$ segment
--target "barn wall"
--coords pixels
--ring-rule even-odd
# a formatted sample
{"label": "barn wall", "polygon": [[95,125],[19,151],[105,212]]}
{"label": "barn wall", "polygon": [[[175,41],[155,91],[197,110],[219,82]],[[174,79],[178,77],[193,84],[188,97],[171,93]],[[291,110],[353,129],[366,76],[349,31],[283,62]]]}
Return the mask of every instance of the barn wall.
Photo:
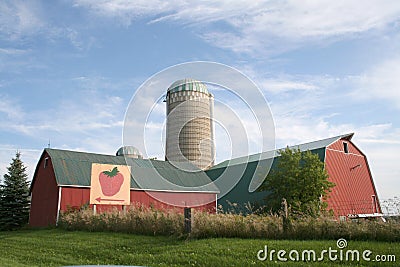
{"label": "barn wall", "polygon": [[[328,202],[328,209],[333,209],[336,216],[346,216],[349,214],[364,214],[381,213],[379,202],[367,161],[365,155],[355,146],[350,141],[344,140],[339,140],[326,148],[326,168],[329,175],[329,180],[336,184],[329,195]],[[343,144],[345,141],[348,145],[348,153],[345,153]]]}
{"label": "barn wall", "polygon": [[[140,205],[162,209],[167,209],[176,208],[183,211],[183,207],[179,208],[183,203],[181,202],[185,201],[187,206],[194,207],[198,210],[205,210],[211,212],[215,212],[216,206],[215,198],[216,194],[208,193],[195,193],[173,192],[154,192],[147,193],[142,190],[131,190],[130,195],[131,203],[137,203]],[[76,210],[85,205],[89,205],[90,197],[90,188],[66,187],[62,187],[62,195],[60,209],[61,211],[65,211],[73,209]],[[121,205],[96,205],[96,210],[100,212],[109,211],[113,209],[123,210]],[[166,204],[161,201],[159,200],[167,199],[171,203]],[[207,203],[209,204],[202,204]]]}
{"label": "barn wall", "polygon": [[[211,212],[216,212],[216,194],[212,193],[204,193],[182,192],[155,192],[157,191],[148,192],[135,190],[131,190],[131,202],[135,203],[141,203],[147,206],[153,206],[154,208],[167,209],[173,208],[183,210],[183,207],[193,207],[197,210],[201,210]],[[164,200],[168,200],[169,203],[164,203],[163,199]]]}
{"label": "barn wall", "polygon": [[[44,227],[55,224],[57,215],[58,197],[58,189],[52,163],[50,158],[48,154],[44,152],[36,168],[33,182],[31,192],[32,199],[31,200],[30,216],[29,221],[30,226],[37,227]],[[48,158],[47,162],[47,166],[45,168],[45,159]]]}
{"label": "barn wall", "polygon": [[89,205],[90,195],[90,190],[89,188],[69,187],[62,187],[61,199],[60,208],[61,211],[74,210],[79,210],[82,206],[87,205]]}

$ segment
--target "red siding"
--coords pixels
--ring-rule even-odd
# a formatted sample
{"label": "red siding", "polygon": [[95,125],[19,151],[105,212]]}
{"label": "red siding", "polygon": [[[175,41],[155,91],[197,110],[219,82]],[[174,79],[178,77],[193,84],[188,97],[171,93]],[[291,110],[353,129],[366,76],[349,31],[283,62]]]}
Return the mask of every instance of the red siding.
{"label": "red siding", "polygon": [[[381,213],[376,191],[373,182],[372,178],[366,158],[362,152],[349,141],[345,140],[340,140],[327,147],[326,153],[326,168],[329,175],[329,180],[336,184],[329,195],[328,202],[328,209],[333,209],[336,216],[346,216],[349,214],[364,214]],[[344,153],[343,146],[344,141],[348,144],[348,153]],[[374,204],[373,196],[376,200]]]}
{"label": "red siding", "polygon": [[[29,224],[34,227],[43,227],[56,224],[58,208],[58,202],[59,188],[57,184],[51,159],[45,151],[41,157],[35,171],[31,193],[32,195]],[[142,190],[131,190],[130,195],[132,204],[138,203],[148,207],[152,207],[162,209],[169,209],[173,208],[182,211],[184,206],[195,208],[197,210],[202,210],[210,212],[216,212],[216,193],[198,193],[192,192],[188,193],[180,192],[153,192],[148,193]],[[90,188],[80,187],[61,187],[60,211],[66,211],[69,209],[79,209],[83,206],[89,204],[90,196]],[[115,208],[122,211],[122,206],[102,205],[96,205],[96,210],[99,212],[109,211]],[[164,199],[168,200],[169,204],[165,204],[162,200]],[[44,166],[46,160],[48,165]]]}
{"label": "red siding", "polygon": [[[186,202],[186,206],[193,207],[198,210],[205,210],[211,212],[215,212],[216,204],[215,200],[216,196],[215,194],[207,193],[195,193],[173,192],[146,192],[142,190],[131,190],[130,195],[132,205],[138,203],[147,207],[151,206],[158,209],[167,209],[176,208],[183,211],[184,206],[181,202]],[[90,188],[67,187],[63,187],[60,207],[61,211],[66,211],[69,209],[78,209],[84,205],[89,204],[90,196]],[[100,212],[107,211],[117,208],[118,210],[122,210],[122,206],[115,205],[96,205],[96,210]],[[162,199],[168,199],[168,204],[164,203]],[[207,203],[209,204],[202,204]]]}
{"label": "red siding", "polygon": [[[216,212],[216,194],[212,193],[204,193],[182,192],[162,192],[156,191],[148,192],[136,190],[131,190],[131,202],[142,203],[147,206],[151,206],[162,209],[169,208],[177,208],[183,211],[183,207],[192,207],[198,210],[202,210],[210,212]],[[163,203],[165,202],[161,200],[168,200],[168,203]]]}
{"label": "red siding", "polygon": [[76,210],[81,208],[85,204],[89,205],[90,195],[90,190],[89,188],[69,187],[62,187],[61,197],[60,210],[62,211],[66,211],[70,209],[72,209]]}
{"label": "red siding", "polygon": [[[35,171],[35,175],[34,184],[32,184],[30,216],[29,221],[29,225],[36,227],[45,227],[50,225],[54,225],[56,220],[57,215],[58,195],[58,189],[51,160],[47,153],[43,153],[43,154],[37,166]],[[48,158],[46,167],[44,166],[46,157]]]}
{"label": "red siding", "polygon": [[350,141],[341,139],[328,146],[329,149],[344,152],[344,143],[347,143],[348,149],[348,153],[359,155],[365,155]]}

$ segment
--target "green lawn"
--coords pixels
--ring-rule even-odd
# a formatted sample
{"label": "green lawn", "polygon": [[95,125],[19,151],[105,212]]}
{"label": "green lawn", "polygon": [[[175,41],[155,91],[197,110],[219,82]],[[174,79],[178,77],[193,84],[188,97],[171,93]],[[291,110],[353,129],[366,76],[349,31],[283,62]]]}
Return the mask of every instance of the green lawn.
{"label": "green lawn", "polygon": [[336,241],[304,241],[220,238],[216,239],[187,240],[181,240],[171,237],[158,237],[113,233],[70,232],[56,229],[48,230],[26,230],[10,232],[0,232],[0,266],[52,266],[75,265],[129,265],[152,266],[264,266],[287,265],[294,266],[345,266],[349,265],[358,266],[398,266],[400,261],[400,243],[348,241],[347,249],[363,251],[369,249],[374,253],[370,256],[371,260],[378,254],[392,254],[396,256],[397,262],[393,262],[384,264],[375,262],[351,262],[329,261],[327,254],[324,262],[277,262],[275,254],[273,262],[267,260],[262,262],[257,259],[257,252],[267,244],[269,250],[277,250],[285,249],[288,254],[290,250],[315,250],[318,258],[322,249],[337,249]]}

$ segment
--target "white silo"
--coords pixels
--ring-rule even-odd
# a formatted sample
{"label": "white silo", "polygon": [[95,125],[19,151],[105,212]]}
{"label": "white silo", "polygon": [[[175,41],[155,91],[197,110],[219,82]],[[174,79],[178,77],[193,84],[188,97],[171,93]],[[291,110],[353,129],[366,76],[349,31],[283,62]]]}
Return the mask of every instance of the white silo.
{"label": "white silo", "polygon": [[166,160],[177,166],[188,166],[192,164],[198,168],[203,170],[213,166],[215,150],[214,147],[213,118],[213,96],[208,90],[204,83],[191,79],[183,79],[175,82],[168,88],[165,101],[167,113],[166,134],[166,149],[165,154]]}

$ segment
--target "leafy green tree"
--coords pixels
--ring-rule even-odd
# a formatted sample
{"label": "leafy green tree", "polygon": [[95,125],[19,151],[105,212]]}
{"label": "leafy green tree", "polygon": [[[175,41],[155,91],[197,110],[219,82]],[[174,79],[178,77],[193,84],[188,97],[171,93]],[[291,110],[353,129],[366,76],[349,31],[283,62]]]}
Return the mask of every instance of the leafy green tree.
{"label": "leafy green tree", "polygon": [[4,175],[3,183],[0,187],[0,230],[11,230],[19,228],[27,224],[29,216],[29,183],[27,180],[26,168],[20,158],[20,154],[18,151],[7,169],[9,172]]}
{"label": "leafy green tree", "polygon": [[276,168],[273,168],[267,176],[260,188],[261,191],[267,191],[271,193],[265,199],[265,207],[268,212],[279,213],[282,211],[282,200],[285,199],[288,207],[289,215],[306,215],[316,217],[320,215],[320,212],[326,208],[326,198],[334,184],[328,181],[328,175],[324,167],[324,163],[319,159],[318,155],[311,153],[310,151],[302,152],[298,149],[293,150],[287,147],[286,149],[279,151],[280,157],[277,158],[277,163]]}

